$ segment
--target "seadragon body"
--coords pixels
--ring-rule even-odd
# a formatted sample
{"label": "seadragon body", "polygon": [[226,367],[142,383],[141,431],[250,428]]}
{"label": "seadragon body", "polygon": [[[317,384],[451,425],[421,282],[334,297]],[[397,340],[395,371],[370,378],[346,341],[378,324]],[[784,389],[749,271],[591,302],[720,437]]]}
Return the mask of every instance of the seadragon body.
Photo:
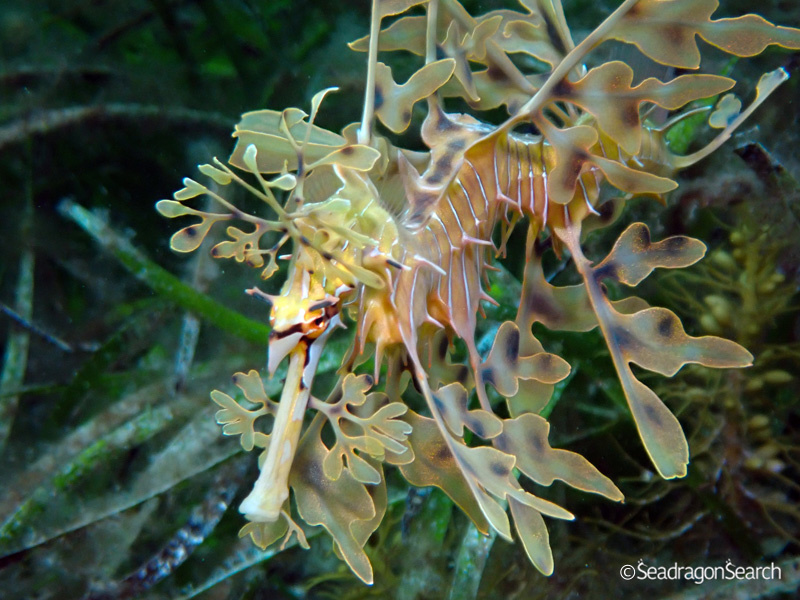
{"label": "seadragon body", "polygon": [[[624,231],[607,258],[595,265],[582,254],[581,228],[606,226],[602,202],[619,209],[632,194],[663,195],[676,187],[672,174],[713,152],[787,75],[781,68],[764,76],[748,109],[725,95],[709,121],[722,131],[705,147],[690,155],[673,155],[667,142],[667,130],[693,108],[656,125],[647,118],[654,107],[675,111],[694,101],[724,93],[736,82],[723,76],[690,74],[664,82],[651,78],[632,86],[633,69],[617,60],[586,70],[581,61],[598,45],[611,38],[631,43],[656,62],[688,69],[699,65],[695,34],[733,54],[750,57],[772,44],[800,49],[800,30],[774,26],[756,16],[711,20],[716,0],[627,0],[580,44],[573,44],[558,0],[523,0],[526,12],[496,11],[474,19],[454,0],[375,0],[371,35],[351,46],[369,52],[365,118],[336,135],[313,124],[327,90],[314,96],[310,116],[297,109],[248,113],[236,128],[237,146],[229,162],[257,178],[255,186],[218,161],[200,169],[222,187],[235,181],[263,200],[274,219],[243,213],[221,195],[193,181],[158,207],[165,216],[197,215],[202,221],[175,234],[171,246],[180,251],[195,250],[215,222],[238,219],[254,226],[250,233],[232,227],[211,253],[265,267],[262,278],[273,275],[280,247],[292,243],[286,282],[278,295],[249,291],[271,303],[268,371],[272,375],[285,358],[289,369],[278,405],[266,398],[257,373],[237,374],[235,383],[259,409],[249,411],[221,391],[212,393],[227,434],[241,434],[245,449],[263,448],[260,477],[239,510],[252,522],[242,530],[263,547],[289,532],[306,541],[291,515],[290,487],[301,519],[329,530],[340,553],[357,575],[370,583],[373,573],[362,547],[381,520],[386,505],[383,463],[396,465],[412,485],[439,485],[481,529],[512,539],[507,507],[530,560],[545,574],[554,569],[542,515],[571,520],[570,512],[523,489],[514,470],[542,486],[559,479],[577,488],[621,501],[622,493],[582,456],[548,446],[549,423],[538,414],[570,365],[544,349],[530,329],[537,320],[552,329],[580,331],[601,328],[641,437],[657,471],[665,478],[685,476],[690,452],[679,422],[655,394],[634,376],[630,363],[669,376],[689,362],[715,367],[747,367],[753,357],[736,343],[714,337],[690,338],[674,314],[633,297],[612,303],[602,288],[604,278],[634,287],[655,268],[686,267],[703,257],[703,243],[680,235],[655,243],[640,222]],[[505,253],[510,232],[520,224],[527,228],[526,267],[517,318],[499,325],[491,351],[481,354],[474,340],[482,302],[495,302],[484,290],[494,257]],[[323,401],[314,385],[314,372],[332,330],[352,322],[355,335],[336,384]],[[568,251],[584,284],[567,288],[552,287],[544,278],[539,257],[541,241],[549,237],[557,252]],[[407,129],[415,103],[425,99],[429,109],[420,134],[429,152],[405,151],[374,131],[374,115],[393,133]],[[404,49],[425,56],[425,63],[405,85],[395,84],[389,67],[377,61],[379,50]],[[445,112],[443,97],[460,96],[478,112],[505,105],[510,117],[494,126],[467,114]],[[549,72],[527,75],[509,57],[522,51],[552,66]],[[211,195],[227,212],[209,214],[182,203],[201,194]],[[404,400],[409,373],[425,403],[414,412]],[[450,363],[452,339],[462,339],[468,355],[464,365]],[[420,4],[427,15],[401,16],[383,31],[380,22]],[[255,429],[256,418],[270,414],[275,418],[270,435]],[[319,437],[325,421],[331,425],[337,442],[330,448]],[[507,403],[508,419],[496,415],[497,398]],[[278,241],[265,250],[258,244],[269,235]],[[614,199],[604,198],[603,187],[617,189]],[[373,374],[358,374],[370,358]],[[487,65],[474,73],[470,63]],[[475,434],[467,444],[464,428]]]}

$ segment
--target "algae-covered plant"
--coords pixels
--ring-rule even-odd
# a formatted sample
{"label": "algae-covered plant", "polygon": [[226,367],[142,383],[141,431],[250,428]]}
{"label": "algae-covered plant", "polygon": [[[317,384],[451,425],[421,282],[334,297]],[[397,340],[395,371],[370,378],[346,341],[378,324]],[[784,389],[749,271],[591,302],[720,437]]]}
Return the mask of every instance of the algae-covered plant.
{"label": "algae-covered plant", "polygon": [[[7,335],[0,392],[0,588],[17,598],[368,597],[426,598],[673,597],[791,597],[800,585],[796,374],[800,365],[797,286],[800,258],[796,144],[800,15],[777,2],[697,0],[379,0],[335,4],[305,1],[134,0],[123,12],[98,3],[0,8],[1,82],[12,101],[0,113],[0,174],[15,202],[0,204],[2,335]],[[779,577],[725,579],[708,574],[729,567],[781,569]],[[700,568],[704,578],[638,576],[671,565]],[[199,173],[152,210],[199,161]]]}

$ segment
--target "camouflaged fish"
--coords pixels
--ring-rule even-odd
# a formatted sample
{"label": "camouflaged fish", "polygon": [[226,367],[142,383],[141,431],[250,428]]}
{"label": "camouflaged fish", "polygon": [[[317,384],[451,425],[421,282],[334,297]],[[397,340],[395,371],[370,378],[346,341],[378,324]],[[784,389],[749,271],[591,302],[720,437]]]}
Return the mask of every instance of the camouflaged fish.
{"label": "camouflaged fish", "polygon": [[[185,178],[185,187],[156,206],[165,217],[190,215],[201,219],[172,236],[172,249],[183,253],[197,249],[214,224],[238,221],[211,253],[261,268],[263,280],[278,272],[277,259],[288,259],[287,279],[278,295],[248,290],[271,303],[267,372],[289,362],[279,403],[267,398],[258,372],[236,373],[234,382],[255,409],[247,409],[224,392],[211,392],[225,435],[240,435],[244,449],[260,448],[260,476],[239,509],[249,522],[241,531],[261,547],[294,535],[308,546],[297,519],[326,528],[337,551],[359,578],[371,584],[374,574],[363,547],[387,510],[384,464],[395,465],[413,486],[440,486],[480,529],[512,540],[511,521],[532,563],[546,575],[554,570],[544,517],[572,520],[571,512],[522,488],[519,476],[548,487],[554,480],[621,502],[623,493],[581,455],[549,446],[549,423],[539,414],[571,367],[562,357],[546,352],[531,331],[534,321],[558,331],[602,331],[644,447],[662,478],[685,476],[690,452],[679,421],[651,389],[637,379],[630,364],[671,377],[687,362],[721,368],[749,366],[753,358],[742,346],[717,337],[690,337],[675,314],[633,297],[614,303],[603,292],[604,279],[635,287],[656,268],[681,268],[699,261],[706,249],[700,241],[680,235],[655,242],[642,222],[626,228],[606,258],[596,264],[583,255],[581,232],[605,226],[632,195],[662,196],[677,187],[672,175],[712,153],[788,75],[782,68],[763,75],[747,108],[729,92],[736,81],[719,75],[692,73],[700,65],[697,37],[727,53],[747,58],[773,45],[800,50],[800,30],[775,26],[756,15],[713,19],[718,0],[626,0],[578,44],[574,42],[559,0],[520,0],[521,9],[496,10],[474,18],[455,0],[374,0],[370,35],[351,44],[351,49],[368,53],[363,119],[336,134],[313,124],[328,89],[313,97],[309,114],[296,108],[247,112],[233,132],[238,141],[229,162],[199,167],[217,185],[212,188]],[[493,260],[506,252],[506,241],[515,226],[527,228],[526,268],[516,320],[501,323],[489,353],[479,353],[474,337],[483,302],[495,302],[483,289]],[[673,154],[666,140],[670,127],[699,110],[690,103],[719,96],[707,123],[719,133],[704,147],[688,155]],[[593,62],[592,50],[611,39],[632,45],[653,61],[688,72],[665,81],[650,77],[634,85],[634,70],[623,61]],[[346,324],[354,330],[352,347],[331,390],[314,386],[315,371],[331,331]],[[558,253],[567,252],[584,283],[568,287],[553,287],[544,277],[538,249],[546,238]],[[421,67],[403,84],[395,82],[391,67],[377,59],[399,49],[418,55]],[[412,124],[414,106],[428,110],[419,132],[427,152],[404,150],[391,141]],[[261,214],[245,213],[220,194],[234,182],[263,201]],[[219,213],[190,208],[186,201],[205,194],[215,200]],[[442,102],[456,96],[472,108],[470,114],[448,114]],[[481,113],[500,107],[509,118],[498,126],[481,120]],[[467,347],[464,364],[452,361],[456,338]],[[410,379],[425,403],[408,407]],[[328,423],[335,441],[326,445],[319,434]],[[651,121],[654,107],[671,117]]]}

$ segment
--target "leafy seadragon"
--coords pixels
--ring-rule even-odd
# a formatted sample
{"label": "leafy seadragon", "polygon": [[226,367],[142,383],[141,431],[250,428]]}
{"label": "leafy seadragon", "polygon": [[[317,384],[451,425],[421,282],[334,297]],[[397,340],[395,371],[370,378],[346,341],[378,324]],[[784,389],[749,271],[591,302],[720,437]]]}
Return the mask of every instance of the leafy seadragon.
{"label": "leafy seadragon", "polygon": [[[201,219],[173,235],[170,246],[181,253],[196,250],[216,222],[243,221],[247,231],[231,226],[211,254],[262,268],[263,280],[276,273],[278,258],[289,258],[287,279],[278,295],[248,290],[271,303],[268,370],[271,375],[285,358],[289,367],[279,403],[267,398],[258,372],[236,373],[234,382],[256,409],[248,410],[222,391],[211,392],[225,435],[240,435],[244,449],[262,448],[259,479],[239,509],[250,522],[241,531],[261,547],[293,534],[307,544],[291,510],[290,488],[301,520],[329,531],[336,549],[358,577],[370,584],[374,576],[363,546],[383,517],[387,502],[383,464],[396,465],[411,485],[441,487],[469,516],[480,531],[512,539],[508,510],[529,558],[542,573],[551,574],[554,564],[543,517],[573,519],[569,511],[522,488],[519,475],[546,487],[556,480],[619,502],[623,493],[581,455],[549,446],[549,424],[539,413],[570,368],[564,359],[547,352],[531,332],[534,321],[554,330],[583,331],[601,328],[641,438],[658,474],[667,479],[686,475],[689,449],[678,419],[634,374],[631,364],[671,377],[687,362],[721,368],[749,366],[753,357],[743,348],[719,337],[689,337],[675,314],[632,297],[614,303],[604,294],[604,279],[635,287],[656,268],[686,268],[704,256],[705,245],[681,235],[654,242],[644,223],[628,226],[605,259],[595,264],[581,251],[581,231],[603,226],[633,194],[660,196],[677,187],[672,174],[714,151],[788,75],[781,68],[763,76],[747,109],[730,93],[721,97],[708,122],[720,131],[707,146],[687,156],[672,153],[666,140],[670,127],[695,110],[687,104],[726,93],[736,81],[719,75],[683,74],[665,82],[651,77],[633,85],[634,71],[618,59],[586,69],[584,59],[609,39],[632,44],[653,61],[687,71],[700,67],[697,37],[735,56],[754,56],[772,44],[800,50],[800,30],[773,25],[756,15],[712,20],[718,0],[626,0],[577,46],[573,40],[559,0],[520,0],[524,11],[498,10],[474,18],[455,0],[374,0],[370,35],[350,45],[369,54],[363,120],[336,134],[313,124],[327,89],[314,96],[309,114],[295,108],[247,112],[233,132],[238,141],[229,162],[250,179],[220,161],[199,167],[217,186],[184,180],[185,187],[156,206],[165,217],[191,215]],[[526,268],[516,320],[501,323],[489,353],[481,355],[474,339],[482,302],[494,302],[483,288],[494,258],[505,253],[509,233],[521,223],[527,228]],[[350,322],[355,336],[332,390],[314,387],[315,369],[332,330]],[[548,238],[557,252],[568,251],[584,283],[569,287],[553,287],[544,277],[539,250]],[[411,124],[414,105],[424,100],[428,108],[420,135],[429,152],[406,151],[374,130],[375,116],[390,132],[401,133]],[[398,84],[378,53],[407,50],[425,62],[405,83]],[[234,182],[264,201],[264,216],[243,212],[217,192]],[[477,114],[504,106],[510,116],[500,126],[444,110],[444,98],[458,97]],[[205,212],[185,205],[200,195],[211,196],[222,212]],[[411,378],[425,405],[416,412],[407,405]],[[466,346],[466,364],[451,362],[456,337]],[[268,415],[274,418],[270,435],[256,428],[256,421]],[[652,117],[656,108],[680,112],[658,123]],[[323,444],[321,432],[328,423],[334,444]],[[361,373],[361,365],[372,360],[372,373]],[[600,194],[604,186],[617,190],[617,195]],[[278,256],[287,243],[292,252]]]}

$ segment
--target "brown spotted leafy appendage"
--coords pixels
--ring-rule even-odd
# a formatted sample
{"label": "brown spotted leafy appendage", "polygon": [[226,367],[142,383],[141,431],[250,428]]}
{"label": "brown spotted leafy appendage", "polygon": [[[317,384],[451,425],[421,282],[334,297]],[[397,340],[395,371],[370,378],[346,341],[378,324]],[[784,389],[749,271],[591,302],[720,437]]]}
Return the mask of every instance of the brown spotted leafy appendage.
{"label": "brown spotted leafy appendage", "polygon": [[691,265],[703,256],[706,247],[697,240],[683,236],[677,236],[652,244],[647,226],[636,222],[622,234],[608,257],[594,268],[583,255],[578,242],[580,231],[578,226],[555,231],[569,249],[584,280],[590,304],[607,344],[640,436],[649,455],[660,475],[665,478],[684,477],[689,459],[689,448],[679,422],[654,392],[637,379],[630,367],[630,362],[666,376],[672,376],[686,363],[695,363],[718,368],[744,367],[752,364],[752,355],[736,343],[713,336],[694,338],[686,334],[677,316],[665,308],[648,308],[629,314],[619,313],[601,289],[600,282],[606,277],[627,285],[636,285],[657,267],[677,268]]}
{"label": "brown spotted leafy appendage", "polygon": [[696,40],[698,36],[707,42],[728,53],[738,56],[747,57],[759,54],[769,45],[778,45],[795,50],[800,49],[800,42],[796,29],[776,26],[757,15],[747,15],[737,18],[711,19],[719,4],[719,0],[639,0],[614,29],[611,38],[633,44],[647,56],[660,63],[676,67],[695,69],[699,67],[701,55]]}
{"label": "brown spotted leafy appendage", "polygon": [[[165,217],[192,217],[195,221],[173,235],[170,246],[179,253],[196,250],[217,223],[226,223],[225,236],[210,252],[260,269],[263,280],[277,273],[279,261],[288,259],[287,278],[279,293],[267,294],[254,288],[247,292],[271,304],[268,372],[273,375],[284,358],[289,364],[279,403],[267,397],[257,371],[233,376],[244,401],[215,390],[216,417],[226,435],[238,435],[244,450],[260,449],[258,481],[240,508],[250,522],[240,530],[261,547],[294,537],[308,546],[300,521],[323,527],[333,539],[335,551],[365,583],[374,581],[365,546],[387,509],[384,466],[396,466],[411,485],[440,487],[481,530],[513,539],[512,527],[534,566],[547,575],[555,569],[544,517],[572,520],[571,512],[528,491],[555,481],[620,502],[623,493],[584,456],[549,445],[550,425],[542,415],[557,385],[571,373],[568,361],[547,351],[532,332],[535,322],[554,330],[583,332],[600,327],[643,443],[661,477],[684,476],[690,453],[680,423],[653,391],[636,378],[631,364],[670,377],[688,362],[723,368],[749,365],[753,357],[739,345],[719,338],[687,336],[676,314],[634,296],[612,302],[603,291],[604,279],[635,287],[656,268],[683,268],[701,259],[706,249],[700,241],[678,235],[654,243],[646,226],[637,222],[624,231],[606,258],[594,265],[582,253],[580,233],[610,224],[597,210],[604,201],[613,204],[615,216],[632,195],[662,196],[677,187],[673,174],[712,153],[789,76],[782,68],[763,75],[747,108],[732,94],[723,95],[707,120],[718,135],[692,154],[675,155],[666,142],[668,129],[694,111],[688,103],[729,92],[735,80],[712,74],[684,73],[666,81],[643,77],[619,59],[592,65],[592,50],[610,39],[630,44],[655,61],[686,70],[700,66],[698,37],[733,56],[752,56],[773,45],[800,50],[800,30],[775,26],[756,15],[713,20],[718,0],[624,0],[606,20],[575,45],[560,0],[520,0],[521,9],[503,9],[472,17],[457,0],[376,0],[370,34],[350,45],[369,54],[362,120],[334,133],[314,124],[328,88],[312,97],[309,113],[296,108],[247,112],[235,128],[236,145],[229,161],[199,166],[212,185],[185,179],[183,188],[156,206]],[[510,250],[513,229],[522,222],[528,231],[522,289],[515,320],[490,324],[495,334],[489,351],[480,350],[475,334],[483,311],[491,261]],[[341,365],[337,382],[327,388],[313,377],[331,332],[349,322],[354,340]],[[543,244],[570,255],[584,283],[566,287],[553,286],[545,279],[540,255]],[[400,84],[378,54],[404,50],[421,59],[418,68]],[[427,116],[418,131],[420,152],[399,148],[377,128],[410,135],[418,123],[414,113],[427,104]],[[244,212],[229,199],[231,187],[243,188],[261,201],[261,211]],[[471,114],[447,114],[441,98],[460,98]],[[509,118],[494,126],[480,112],[505,107]],[[654,108],[677,112],[661,123],[653,122]],[[190,204],[202,195],[212,208]],[[418,394],[406,392],[412,378]]]}
{"label": "brown spotted leafy appendage", "polygon": [[634,75],[633,71],[625,62],[613,61],[592,69],[578,82],[565,81],[558,89],[557,99],[571,102],[593,115],[600,130],[616,143],[630,156],[639,153],[643,131],[639,106],[646,101],[666,109],[673,110],[678,109],[692,101],[717,95],[733,87],[735,81],[725,77],[710,75],[682,75],[665,84],[654,78],[648,78],[634,87],[632,83]]}
{"label": "brown spotted leafy appendage", "polygon": [[414,104],[420,100],[429,96],[443,85],[452,76],[455,66],[454,60],[445,59],[427,65],[417,72],[405,84],[399,85],[393,80],[391,68],[383,63],[378,63],[376,69],[376,115],[392,132],[399,133],[405,131],[411,122],[412,110]]}
{"label": "brown spotted leafy appendage", "polygon": [[[330,452],[320,440],[320,427],[312,425],[306,433],[298,450],[290,479],[290,485],[295,495],[299,516],[310,525],[322,525],[333,538],[336,549],[355,573],[366,582],[372,582],[372,568],[363,548],[367,540],[380,523],[386,508],[386,496],[385,485],[382,476],[377,486],[367,486],[360,482],[348,471],[344,471],[334,481],[326,475],[324,464]],[[376,470],[381,467],[376,463]]]}
{"label": "brown spotted leafy appendage", "polygon": [[[381,482],[381,474],[364,458],[358,454],[364,454],[380,460],[384,459],[386,450],[398,456],[407,453],[405,441],[412,428],[406,422],[396,419],[407,412],[408,407],[401,402],[385,403],[385,394],[375,393],[368,396],[364,393],[373,385],[369,375],[354,376],[351,372],[345,378],[342,384],[342,398],[334,403],[314,403],[314,407],[323,412],[334,427],[336,441],[323,462],[325,476],[334,481],[340,477],[345,463],[350,474],[360,483],[377,484]],[[365,418],[358,416],[358,409],[364,407],[367,402],[372,409],[366,411],[369,416]]]}

